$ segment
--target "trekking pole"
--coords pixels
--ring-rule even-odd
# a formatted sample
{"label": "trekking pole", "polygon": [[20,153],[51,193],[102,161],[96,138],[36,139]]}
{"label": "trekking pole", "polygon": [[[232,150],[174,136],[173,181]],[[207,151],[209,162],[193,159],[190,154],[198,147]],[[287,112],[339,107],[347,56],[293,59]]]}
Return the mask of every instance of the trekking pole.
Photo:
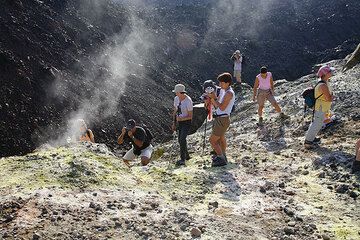
{"label": "trekking pole", "polygon": [[[172,135],[173,136],[172,141],[173,139],[173,143],[171,145],[170,151],[173,150],[174,150],[176,144],[177,136],[177,131],[174,131]],[[176,156],[173,154],[171,154],[169,159],[168,166],[168,170],[173,162],[172,158]]]}
{"label": "trekking pole", "polygon": [[205,148],[206,142],[206,134],[207,122],[207,118],[208,120],[207,116],[206,116],[204,132],[203,144],[202,155],[204,155]]}

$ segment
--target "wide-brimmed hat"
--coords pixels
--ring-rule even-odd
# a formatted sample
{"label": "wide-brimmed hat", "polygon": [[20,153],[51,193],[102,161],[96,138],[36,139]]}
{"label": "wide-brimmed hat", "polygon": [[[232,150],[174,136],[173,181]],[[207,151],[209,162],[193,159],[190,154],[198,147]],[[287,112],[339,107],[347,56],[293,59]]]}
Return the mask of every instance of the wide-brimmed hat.
{"label": "wide-brimmed hat", "polygon": [[317,76],[320,78],[325,75],[329,73],[331,73],[336,69],[327,65],[325,65],[321,67],[320,68],[317,73]]}
{"label": "wide-brimmed hat", "polygon": [[187,92],[185,90],[185,86],[182,84],[177,84],[172,92],[176,93]]}

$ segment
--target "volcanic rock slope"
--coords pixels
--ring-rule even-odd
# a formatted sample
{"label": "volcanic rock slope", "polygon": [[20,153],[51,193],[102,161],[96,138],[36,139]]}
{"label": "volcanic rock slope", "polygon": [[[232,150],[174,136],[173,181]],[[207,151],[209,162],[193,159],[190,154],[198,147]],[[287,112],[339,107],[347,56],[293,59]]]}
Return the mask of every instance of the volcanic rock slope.
{"label": "volcanic rock slope", "polygon": [[232,71],[232,64],[228,57],[238,47],[244,54],[243,80],[251,84],[261,65],[268,65],[277,78],[295,79],[311,71],[312,64],[345,57],[359,41],[359,24],[360,2],[356,0],[341,1],[335,0],[309,1],[281,0],[263,1],[238,1],[234,0],[222,1],[205,0],[189,1],[147,1],[43,0],[4,0],[0,9],[0,134],[0,156],[19,155],[33,150],[41,143],[58,138],[66,130],[69,119],[84,115],[98,142],[105,143],[113,149],[116,145],[115,140],[126,119],[131,117],[144,122],[156,132],[156,141],[162,141],[169,135],[171,119],[169,115],[173,96],[171,90],[176,83],[184,82],[192,99],[197,100],[200,94],[201,84],[206,79],[215,79],[218,74],[224,71]]}
{"label": "volcanic rock slope", "polygon": [[[331,81],[337,99],[333,106],[334,113],[338,118],[338,122],[321,132],[322,142],[319,148],[310,151],[303,148],[304,135],[311,117],[309,112],[304,119],[300,95],[302,90],[316,82],[315,75],[304,76],[295,82],[277,81],[276,96],[285,112],[292,118],[282,123],[268,104],[265,110],[265,126],[261,128],[256,127],[256,105],[250,101],[251,91],[237,105],[230,128],[226,135],[228,142],[227,156],[230,162],[226,167],[211,168],[208,142],[204,152],[202,143],[205,125],[195,134],[189,137],[189,147],[192,157],[185,167],[173,168],[178,156],[178,146],[176,140],[163,145],[157,145],[152,162],[148,167],[139,167],[136,161],[130,170],[104,144],[90,144],[66,145],[56,148],[44,146],[33,153],[20,157],[0,158],[0,238],[7,239],[235,239],[360,239],[359,173],[352,175],[350,168],[354,155],[354,145],[360,134],[359,83],[360,65],[342,74],[344,60],[328,62],[337,69]],[[211,131],[208,123],[207,136]]]}

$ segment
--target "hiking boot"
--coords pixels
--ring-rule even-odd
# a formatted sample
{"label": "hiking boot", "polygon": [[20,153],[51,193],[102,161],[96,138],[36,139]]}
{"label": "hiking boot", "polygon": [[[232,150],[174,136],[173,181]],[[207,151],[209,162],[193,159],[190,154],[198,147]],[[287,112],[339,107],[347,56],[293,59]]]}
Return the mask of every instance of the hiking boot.
{"label": "hiking boot", "polygon": [[360,172],[360,161],[354,160],[353,162],[352,169],[352,173]]}
{"label": "hiking boot", "polygon": [[259,117],[258,124],[261,125],[263,124],[263,118],[261,117]]}
{"label": "hiking boot", "polygon": [[178,160],[175,164],[175,166],[184,166],[185,165],[185,161],[183,160]]}
{"label": "hiking boot", "polygon": [[280,114],[280,118],[281,120],[285,120],[290,119],[290,116],[287,115],[282,112]]}
{"label": "hiking boot", "polygon": [[312,141],[305,140],[304,145],[306,149],[312,149],[318,146],[316,142]]}
{"label": "hiking boot", "polygon": [[214,167],[218,167],[227,165],[227,160],[225,160],[225,157],[220,157],[219,156],[215,157],[212,161],[212,162],[211,166]]}

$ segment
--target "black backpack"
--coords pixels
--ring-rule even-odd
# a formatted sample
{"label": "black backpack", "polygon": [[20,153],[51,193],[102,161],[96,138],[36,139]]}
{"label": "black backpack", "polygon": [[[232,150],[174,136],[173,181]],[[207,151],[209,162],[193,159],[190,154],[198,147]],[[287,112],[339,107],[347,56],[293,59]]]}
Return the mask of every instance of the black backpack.
{"label": "black backpack", "polygon": [[322,83],[326,83],[322,80],[318,82],[314,87],[305,89],[302,94],[303,99],[304,97],[305,109],[306,107],[313,108],[317,102],[315,101],[323,95],[322,93],[319,97],[315,98],[315,88],[318,84]]}
{"label": "black backpack", "polygon": [[144,130],[146,134],[145,142],[146,142],[150,143],[154,137],[150,130],[149,129],[145,124],[141,124],[143,125],[141,126]]}

